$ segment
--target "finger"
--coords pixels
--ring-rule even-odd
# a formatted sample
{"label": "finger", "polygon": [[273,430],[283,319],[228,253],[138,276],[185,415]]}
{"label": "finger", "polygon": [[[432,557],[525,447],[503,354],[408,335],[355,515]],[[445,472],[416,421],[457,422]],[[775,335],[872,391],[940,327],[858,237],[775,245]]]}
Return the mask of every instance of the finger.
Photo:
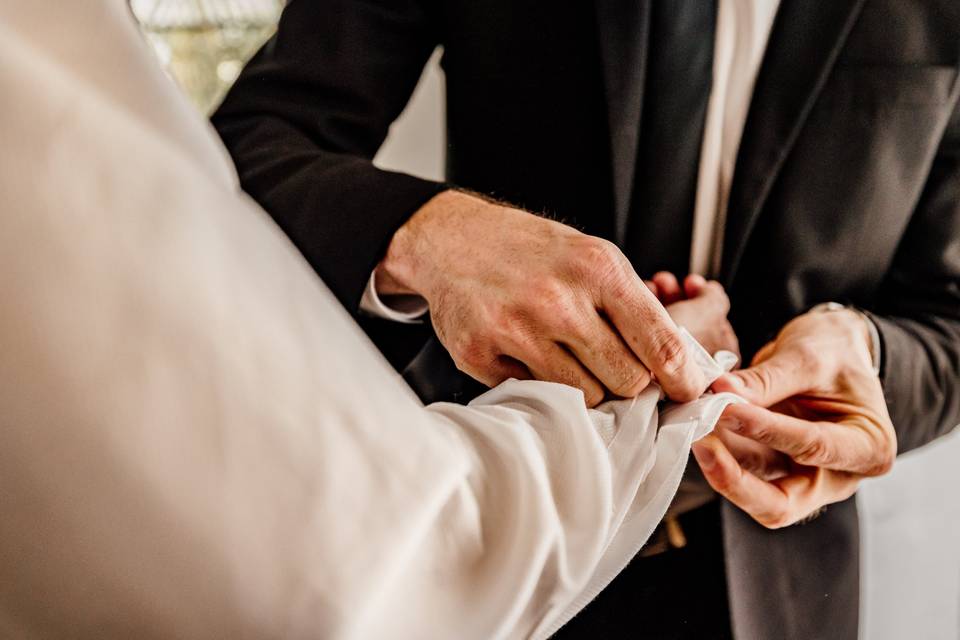
{"label": "finger", "polygon": [[742,436],[726,428],[724,419],[720,420],[713,432],[724,444],[743,469],[752,473],[762,480],[769,481],[784,477],[791,471],[791,459],[785,454],[773,448]]}
{"label": "finger", "polygon": [[857,490],[860,480],[859,476],[843,472],[827,471],[817,468],[805,468],[800,472],[771,482],[792,499],[794,506],[791,522],[796,522],[802,520],[826,505],[844,500],[852,496]]}
{"label": "finger", "polygon": [[582,389],[587,406],[594,407],[604,399],[604,389],[598,380],[581,365],[573,355],[562,346],[554,342],[544,341],[539,343],[528,353],[522,356],[513,356],[527,367],[535,379],[551,382],[555,382]]}
{"label": "finger", "polygon": [[659,298],[659,290],[655,282],[648,280],[644,279],[643,282],[654,296]]}
{"label": "finger", "polygon": [[731,353],[736,357],[733,363],[729,368],[731,370],[737,369],[742,356],[740,350],[739,340],[735,332],[728,321],[719,329],[722,337],[721,348]]}
{"label": "finger", "polygon": [[671,304],[684,298],[684,294],[677,279],[674,274],[664,271],[655,273],[652,279],[656,285],[659,293],[658,297],[664,305]]}
{"label": "finger", "polygon": [[579,335],[568,337],[565,341],[561,341],[607,390],[621,397],[634,397],[649,385],[651,378],[648,370],[624,342],[612,329],[608,323],[591,309],[592,318],[588,319]]}
{"label": "finger", "polygon": [[458,368],[465,373],[488,387],[492,388],[509,379],[527,380],[532,378],[530,371],[520,362],[510,357],[491,353],[485,360],[476,362],[471,364],[457,363]]}
{"label": "finger", "polygon": [[501,355],[497,356],[496,363],[498,374],[501,378],[501,382],[511,378],[521,380],[529,380],[534,378],[528,368],[522,363],[508,356]]}
{"label": "finger", "polygon": [[761,480],[741,467],[719,439],[712,434],[694,444],[693,453],[709,484],[720,494],[768,528],[779,528],[795,523],[822,506],[846,499],[855,493],[859,483],[858,476],[842,472],[829,471],[814,467],[797,467],[794,472],[782,478],[767,482]]}
{"label": "finger", "polygon": [[711,434],[693,444],[693,453],[707,481],[713,489],[766,527],[773,528],[785,526],[791,522],[792,513],[790,496],[775,484],[761,480],[741,467],[719,438]]}
{"label": "finger", "polygon": [[713,312],[717,314],[725,317],[729,311],[730,307],[730,303],[729,298],[722,285],[715,281],[710,281],[704,283],[699,292],[693,299],[699,302],[709,303],[713,308]]}
{"label": "finger", "polygon": [[698,274],[689,274],[684,280],[683,286],[685,293],[688,298],[693,298],[698,296],[707,283],[706,279],[702,276]]}
{"label": "finger", "polygon": [[809,391],[812,386],[812,373],[794,350],[774,351],[769,358],[749,368],[723,375],[713,383],[712,390],[719,392],[732,392],[761,407],[769,407],[790,397]]}
{"label": "finger", "polygon": [[725,427],[733,432],[787,454],[798,463],[805,465],[858,473],[871,473],[878,464],[878,454],[877,441],[867,430],[850,423],[815,422],[804,420],[747,404],[728,405],[723,414]]}
{"label": "finger", "polygon": [[700,396],[706,388],[706,381],[685,344],[676,325],[664,308],[645,287],[639,286],[639,279],[635,275],[632,282],[602,290],[600,302],[603,310],[625,342],[660,384],[671,399],[681,402],[690,401]]}

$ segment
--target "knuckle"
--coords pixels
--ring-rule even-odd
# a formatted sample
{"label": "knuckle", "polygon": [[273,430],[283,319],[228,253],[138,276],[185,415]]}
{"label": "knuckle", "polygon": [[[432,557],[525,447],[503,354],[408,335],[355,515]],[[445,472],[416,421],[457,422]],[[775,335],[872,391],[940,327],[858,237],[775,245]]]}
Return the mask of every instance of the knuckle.
{"label": "knuckle", "polygon": [[625,397],[632,397],[637,395],[649,385],[650,381],[649,373],[641,367],[637,366],[635,367],[630,367],[624,377],[619,394]]}
{"label": "knuckle", "polygon": [[744,434],[761,443],[766,444],[770,444],[772,439],[771,433],[765,425],[751,420],[742,421],[742,429]]}
{"label": "knuckle", "polygon": [[718,283],[713,282],[709,285],[714,294],[719,313],[726,316],[730,309],[730,300],[724,288]]}
{"label": "knuckle", "polygon": [[665,329],[653,337],[653,362],[651,368],[661,379],[661,383],[665,382],[662,378],[667,377],[670,382],[670,395],[674,400],[684,402],[696,399],[703,391],[702,380],[686,375],[689,370],[689,355],[685,346],[677,333]]}
{"label": "knuckle", "polygon": [[583,392],[584,399],[589,403],[595,404],[602,399],[603,393],[597,386],[582,378],[575,372],[565,367],[560,367],[555,369],[548,369],[543,372],[544,380],[548,382],[555,382],[579,389]]}
{"label": "knuckle", "polygon": [[538,277],[531,278],[526,287],[522,297],[518,304],[528,306],[535,316],[545,323],[556,325],[560,320],[567,321],[572,319],[574,307],[570,287],[552,274]]}
{"label": "knuckle", "polygon": [[654,349],[653,357],[658,367],[667,375],[674,375],[680,373],[687,364],[687,355],[685,347],[678,335],[674,331],[662,330],[655,334],[653,341]]}
{"label": "knuckle", "polygon": [[658,317],[655,311],[661,304],[653,293],[639,281],[627,276],[627,271],[621,270],[607,276],[605,280],[594,285],[595,289],[611,300],[615,301],[618,306],[630,309],[636,321],[640,323],[655,321]]}
{"label": "knuckle", "polygon": [[484,366],[487,360],[487,353],[488,351],[486,339],[475,333],[471,332],[465,332],[456,337],[450,352],[455,356],[456,365],[462,370],[465,368],[474,370]]}
{"label": "knuckle", "polygon": [[[520,325],[520,319],[518,311],[502,305],[497,305],[486,309],[483,325],[485,330],[489,335],[490,342],[499,344],[510,344],[515,342]],[[478,337],[473,335],[473,341],[478,341]],[[467,339],[463,344],[469,344],[471,340]]]}
{"label": "knuckle", "polygon": [[765,527],[772,530],[783,528],[791,524],[792,520],[788,511],[783,509],[766,514],[757,520]]}
{"label": "knuckle", "polygon": [[523,295],[527,302],[534,304],[547,306],[555,303],[559,300],[563,293],[563,287],[554,273],[548,271],[544,273],[532,274],[526,279]]}
{"label": "knuckle", "polygon": [[555,338],[583,337],[587,321],[586,304],[583,297],[568,284],[557,278],[551,277],[542,277],[528,284],[512,320],[514,326],[535,323],[541,332],[545,328]]}
{"label": "knuckle", "polygon": [[573,304],[568,303],[556,307],[548,318],[549,323],[553,326],[558,338],[571,339],[581,339],[585,338],[585,329],[586,323],[582,313],[579,313]]}
{"label": "knuckle", "polygon": [[766,397],[772,391],[774,383],[772,373],[769,368],[764,366],[744,370],[742,374],[753,378],[753,385],[750,385],[759,391],[760,397]]}
{"label": "knuckle", "polygon": [[721,494],[725,495],[729,494],[736,485],[736,479],[728,473],[718,473],[713,478],[711,483],[716,491]]}
{"label": "knuckle", "polygon": [[590,278],[605,278],[617,273],[622,270],[623,256],[618,247],[610,241],[592,236],[586,236],[577,250],[580,267]]}
{"label": "knuckle", "polygon": [[607,384],[610,391],[622,397],[633,397],[639,394],[648,385],[650,380],[649,375],[641,366],[625,365],[617,363],[611,360],[616,356],[610,354],[607,358],[609,366],[613,372],[613,379]]}
{"label": "knuckle", "polygon": [[779,501],[774,505],[768,505],[768,508],[761,512],[754,515],[754,519],[763,526],[769,529],[779,529],[788,526],[793,523],[796,519],[792,505],[792,500],[788,499],[787,500]]}
{"label": "knuckle", "polygon": [[766,366],[755,371],[760,388],[765,396],[773,390],[774,384],[774,378],[772,370]]}
{"label": "knuckle", "polygon": [[878,462],[867,469],[863,475],[867,477],[877,477],[885,475],[891,471],[893,467],[893,462],[891,459],[890,461]]}
{"label": "knuckle", "polygon": [[881,446],[874,464],[868,468],[864,475],[871,477],[885,475],[891,471],[894,465],[896,458],[896,448],[888,444],[885,444]]}
{"label": "knuckle", "polygon": [[583,392],[585,401],[587,405],[592,407],[598,405],[604,398],[604,392],[598,385],[592,384],[581,384],[579,386]]}
{"label": "knuckle", "polygon": [[803,464],[808,464],[818,466],[832,465],[834,462],[831,455],[832,449],[828,446],[817,425],[812,425],[814,430],[807,441],[803,445],[795,457],[797,461]]}
{"label": "knuckle", "polygon": [[526,315],[518,309],[508,309],[504,308],[495,314],[491,320],[489,326],[491,333],[492,342],[496,345],[512,350],[525,347],[529,341],[530,329],[530,323]]}
{"label": "knuckle", "polygon": [[510,321],[510,312],[503,306],[497,305],[485,309],[485,326],[494,332],[503,332],[507,327]]}

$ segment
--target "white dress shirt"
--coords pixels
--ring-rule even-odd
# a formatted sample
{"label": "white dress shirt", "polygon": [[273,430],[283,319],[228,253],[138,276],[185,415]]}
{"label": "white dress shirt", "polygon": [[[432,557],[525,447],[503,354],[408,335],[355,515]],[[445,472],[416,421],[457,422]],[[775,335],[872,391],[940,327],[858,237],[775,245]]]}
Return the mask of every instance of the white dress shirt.
{"label": "white dress shirt", "polygon": [[[152,57],[122,0],[76,0],[62,5],[54,22],[45,3],[0,0],[0,91],[5,113],[0,120],[0,219],[0,298],[17,302],[0,306],[0,623],[0,638],[320,638],[352,640],[363,638],[545,638],[586,604],[630,561],[668,508],[694,440],[710,431],[731,396],[721,393],[665,409],[656,388],[588,411],[579,392],[561,384],[510,380],[465,406],[443,403],[425,408],[376,351],[269,216],[241,193],[224,148],[204,119],[187,107]],[[717,363],[691,343],[708,380],[719,374]]]}
{"label": "white dress shirt", "polygon": [[713,65],[713,83],[707,111],[700,161],[691,248],[690,272],[712,277],[718,276],[721,256],[727,204],[739,147],[756,80],[780,0],[720,0],[718,4],[717,25]]}
{"label": "white dress shirt", "polygon": [[[706,116],[701,152],[691,245],[690,272],[716,278],[719,270],[727,204],[740,142],[757,76],[780,0],[719,0],[713,66],[713,83]],[[389,305],[377,294],[374,275],[372,273],[360,304],[360,309],[368,314],[395,321],[408,323],[419,321],[429,308],[425,301],[408,296],[398,306],[392,299]],[[640,274],[647,277],[653,274]]]}

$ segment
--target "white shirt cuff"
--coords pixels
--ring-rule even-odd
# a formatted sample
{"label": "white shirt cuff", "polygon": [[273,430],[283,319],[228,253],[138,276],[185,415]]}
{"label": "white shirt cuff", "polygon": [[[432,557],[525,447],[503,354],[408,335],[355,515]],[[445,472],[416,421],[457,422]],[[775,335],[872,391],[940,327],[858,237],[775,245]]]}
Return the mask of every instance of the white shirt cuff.
{"label": "white shirt cuff", "polygon": [[391,296],[389,306],[381,298],[376,291],[375,270],[371,275],[360,302],[360,310],[368,315],[396,322],[410,324],[422,322],[423,318],[429,309],[427,301],[422,297],[415,295],[405,295]]}

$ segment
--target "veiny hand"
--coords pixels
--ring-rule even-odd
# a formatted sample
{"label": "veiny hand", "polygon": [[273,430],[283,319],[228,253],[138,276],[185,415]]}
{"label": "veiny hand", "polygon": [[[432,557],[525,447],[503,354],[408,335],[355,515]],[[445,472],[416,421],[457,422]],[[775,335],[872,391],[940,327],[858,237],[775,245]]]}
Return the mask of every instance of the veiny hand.
{"label": "veiny hand", "polygon": [[447,191],[431,199],[395,235],[377,272],[377,287],[384,293],[414,293],[426,298],[436,333],[461,370],[491,387],[510,377],[559,382],[582,389],[587,403],[592,406],[603,400],[606,390],[623,397],[633,397],[648,385],[652,374],[672,399],[689,402],[704,392],[707,383],[688,352],[673,321],[615,245],[556,222],[460,192]]}
{"label": "veiny hand", "polygon": [[739,343],[735,333],[727,318],[730,307],[730,301],[722,285],[715,281],[708,281],[700,275],[692,274],[685,278],[682,285],[671,272],[658,272],[647,285],[663,304],[676,324],[687,329],[708,352],[713,354],[720,350],[730,351],[740,357]]}
{"label": "veiny hand", "polygon": [[766,527],[777,528],[795,523],[828,504],[846,499],[855,493],[862,478],[888,473],[896,457],[897,443],[878,377],[872,372],[869,334],[864,319],[854,311],[803,314],[786,325],[775,340],[759,351],[749,369],[726,375],[713,384],[713,390],[734,392],[754,404],[730,405],[724,413],[716,432],[694,445],[694,455],[711,486]]}

